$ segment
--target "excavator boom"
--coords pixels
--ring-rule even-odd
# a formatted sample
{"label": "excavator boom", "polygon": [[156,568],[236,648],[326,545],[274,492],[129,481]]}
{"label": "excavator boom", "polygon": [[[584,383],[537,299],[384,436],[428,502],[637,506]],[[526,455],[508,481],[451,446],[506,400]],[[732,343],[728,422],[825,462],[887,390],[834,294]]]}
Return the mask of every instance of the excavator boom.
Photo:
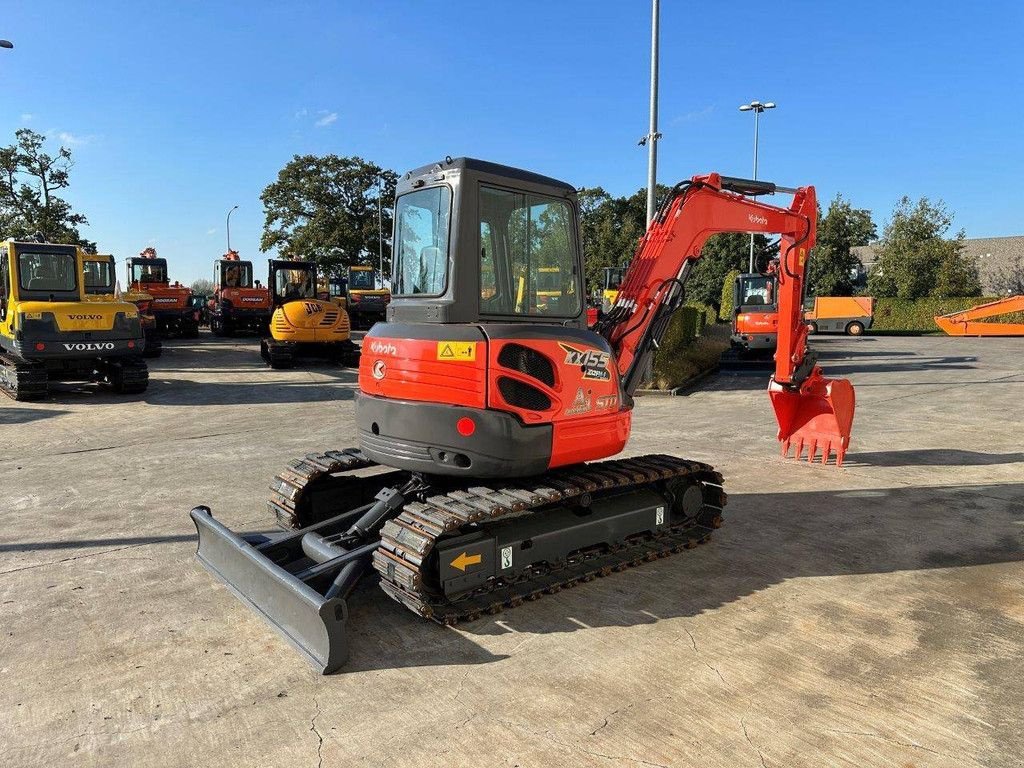
{"label": "excavator boom", "polygon": [[[685,299],[685,280],[708,238],[716,233],[742,231],[781,235],[778,277],[778,335],[774,374],[768,388],[779,426],[778,436],[785,456],[793,446],[798,459],[806,446],[809,460],[813,460],[820,449],[823,464],[833,451],[840,466],[849,444],[855,404],[853,386],[843,379],[826,379],[807,347],[807,328],[802,318],[802,301],[807,258],[814,245],[817,208],[814,187],[791,189],[773,184],[708,174],[677,185],[663,203],[641,241],[623,281],[614,307],[596,328],[611,344],[627,394],[635,391],[645,371],[647,361],[667,329],[672,313]],[[787,192],[794,195],[788,208],[774,206],[746,196]]]}
{"label": "excavator boom", "polygon": [[993,317],[1015,312],[1024,312],[1024,295],[1020,295],[980,305],[967,310],[934,317],[934,322],[949,336],[1024,336],[1024,322],[1013,323],[1007,322],[980,322],[985,318]]}

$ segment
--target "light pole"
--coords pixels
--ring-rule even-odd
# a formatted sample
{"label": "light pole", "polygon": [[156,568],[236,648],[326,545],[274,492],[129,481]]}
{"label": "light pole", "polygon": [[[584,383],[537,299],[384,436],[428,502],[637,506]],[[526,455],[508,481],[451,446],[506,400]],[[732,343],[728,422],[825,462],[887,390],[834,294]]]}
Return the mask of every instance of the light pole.
{"label": "light pole", "polygon": [[379,252],[381,289],[384,287],[384,271],[383,248],[382,215],[382,207],[383,181],[382,177],[379,173],[377,177],[378,193],[378,230]]}
{"label": "light pole", "polygon": [[227,247],[228,252],[232,251],[231,250],[230,241],[230,220],[231,214],[240,206],[236,205],[229,210],[226,219]]}
{"label": "light pole", "polygon": [[[739,110],[743,112],[750,111],[754,111],[754,144],[753,167],[753,180],[757,181],[758,165],[758,139],[759,115],[766,110],[776,108],[775,102],[767,102],[763,103],[756,100],[740,106]],[[754,273],[754,235],[752,232],[750,239],[749,272]]]}
{"label": "light pole", "polygon": [[656,176],[657,158],[657,141],[662,137],[657,129],[658,103],[659,28],[660,0],[652,0],[651,64],[650,75],[650,117],[649,132],[639,142],[639,146],[648,146],[648,173],[647,220],[648,226],[655,215]]}

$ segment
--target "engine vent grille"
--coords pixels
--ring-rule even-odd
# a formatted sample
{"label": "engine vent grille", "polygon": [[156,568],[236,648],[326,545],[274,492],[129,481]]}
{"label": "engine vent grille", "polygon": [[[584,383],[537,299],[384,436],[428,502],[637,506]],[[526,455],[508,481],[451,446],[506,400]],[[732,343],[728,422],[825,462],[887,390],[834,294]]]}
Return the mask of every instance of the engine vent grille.
{"label": "engine vent grille", "polygon": [[506,377],[499,377],[497,384],[502,397],[509,405],[526,410],[541,411],[550,409],[551,401],[545,393],[526,383]]}
{"label": "engine vent grille", "polygon": [[542,354],[532,349],[519,344],[511,343],[503,346],[498,358],[498,363],[503,367],[514,370],[534,378],[550,387],[555,387],[555,377],[554,368],[550,360]]}
{"label": "engine vent grille", "polygon": [[331,327],[338,319],[340,313],[336,310],[326,309],[320,323],[320,327]]}

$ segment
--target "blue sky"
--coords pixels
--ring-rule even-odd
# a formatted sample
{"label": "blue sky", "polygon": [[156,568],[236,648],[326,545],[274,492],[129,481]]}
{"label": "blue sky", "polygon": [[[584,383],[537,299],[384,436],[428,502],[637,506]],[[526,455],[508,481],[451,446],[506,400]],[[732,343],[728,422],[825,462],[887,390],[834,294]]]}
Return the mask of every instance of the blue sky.
{"label": "blue sky", "polygon": [[[122,259],[151,244],[171,261],[172,279],[205,277],[224,248],[224,217],[232,204],[232,243],[262,271],[260,191],[295,153],[355,154],[401,171],[450,155],[470,155],[527,168],[583,186],[601,185],[614,194],[631,193],[646,183],[646,153],[636,142],[647,130],[650,4],[643,2],[372,2],[204,3],[2,2],[0,36],[14,41],[15,50],[0,50],[0,141],[9,144],[17,127],[28,126],[70,146],[76,161],[68,199],[91,220],[86,235]],[[736,108],[752,98],[779,103],[762,121],[760,176],[786,185],[815,184],[826,202],[837,192],[872,211],[880,228],[901,194],[944,199],[969,237],[1022,234],[1024,201],[1022,4],[1014,2],[698,3],[663,0],[660,181],[667,184],[706,171],[750,175],[753,119]]]}

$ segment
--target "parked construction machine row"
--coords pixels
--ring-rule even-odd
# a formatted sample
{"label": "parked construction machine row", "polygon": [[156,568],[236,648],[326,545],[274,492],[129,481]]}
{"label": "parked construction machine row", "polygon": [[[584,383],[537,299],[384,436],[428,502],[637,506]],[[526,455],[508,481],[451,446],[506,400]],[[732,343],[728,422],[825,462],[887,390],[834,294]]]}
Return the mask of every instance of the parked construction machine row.
{"label": "parked construction machine row", "polygon": [[149,372],[142,356],[146,344],[138,308],[134,304],[114,299],[90,300],[85,291],[85,260],[78,246],[37,242],[6,241],[0,244],[0,391],[17,400],[40,399],[46,395],[49,381],[89,381],[106,383],[119,393],[136,393],[146,390]]}
{"label": "parked construction machine row", "polygon": [[153,297],[149,294],[130,290],[119,295],[114,257],[109,254],[91,254],[83,252],[84,285],[86,301],[101,302],[126,301],[134,304],[138,310],[141,324],[145,338],[143,357],[151,358],[160,357],[162,350],[162,339],[157,327],[156,317],[151,312]]}
{"label": "parked construction machine row", "polygon": [[150,309],[156,319],[158,332],[164,338],[176,335],[185,338],[196,338],[199,333],[199,310],[193,306],[191,289],[177,282],[171,283],[168,275],[167,260],[158,256],[154,248],[145,248],[137,257],[130,257],[126,263],[126,277],[130,291],[149,294],[152,298]]}
{"label": "parked construction machine row", "polygon": [[[624,448],[630,433],[634,391],[674,312],[684,301],[686,280],[708,236],[725,231],[776,233],[781,236],[776,366],[768,388],[784,453],[841,462],[849,444],[855,397],[849,381],[826,378],[808,349],[800,305],[806,264],[815,236],[816,205],[813,187],[791,188],[709,174],[674,186],[641,240],[611,308],[592,330],[586,327],[577,200],[574,186],[533,173],[473,159],[449,160],[410,171],[399,181],[395,210],[393,298],[387,322],[375,324],[364,341],[355,403],[359,447],[310,454],[289,464],[272,483],[269,507],[288,533],[238,535],[216,520],[207,506],[193,508],[200,561],[275,627],[323,673],[341,667],[348,654],[346,597],[364,576],[376,575],[385,594],[423,617],[448,624],[517,606],[524,601],[700,544],[719,525],[726,500],[721,475],[704,463],[659,454],[606,461]],[[791,192],[789,207],[775,207],[753,197]],[[563,284],[550,285],[553,266]]]}

